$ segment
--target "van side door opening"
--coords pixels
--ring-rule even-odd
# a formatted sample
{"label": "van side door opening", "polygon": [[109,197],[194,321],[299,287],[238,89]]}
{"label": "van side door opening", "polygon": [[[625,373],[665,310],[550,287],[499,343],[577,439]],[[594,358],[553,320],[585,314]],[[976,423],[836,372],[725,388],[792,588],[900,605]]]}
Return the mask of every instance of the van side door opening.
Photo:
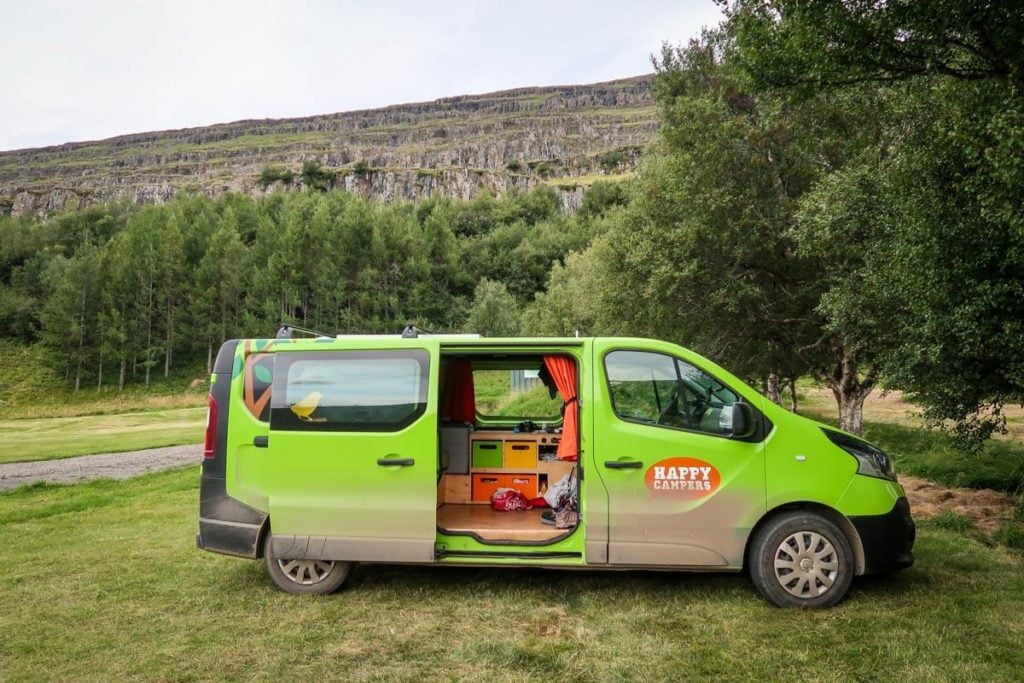
{"label": "van side door opening", "polygon": [[[569,537],[580,526],[578,520],[569,528],[559,528],[541,519],[548,507],[542,496],[565,479],[573,481],[579,491],[577,462],[559,457],[559,451],[579,454],[578,428],[572,436],[572,442],[562,447],[567,409],[578,410],[578,364],[569,354],[525,352],[455,354],[442,352],[439,423],[440,469],[437,499],[437,527],[441,536],[467,536],[485,545],[548,545]],[[528,510],[498,511],[491,507],[491,496],[501,489],[512,489],[539,506]],[[572,369],[573,400],[567,403],[547,368],[552,358]]]}

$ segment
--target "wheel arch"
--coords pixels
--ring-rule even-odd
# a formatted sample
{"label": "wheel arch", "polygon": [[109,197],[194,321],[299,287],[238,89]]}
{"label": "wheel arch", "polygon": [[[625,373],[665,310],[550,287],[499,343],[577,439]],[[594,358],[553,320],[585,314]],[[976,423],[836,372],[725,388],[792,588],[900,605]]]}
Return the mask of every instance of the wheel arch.
{"label": "wheel arch", "polygon": [[262,559],[264,556],[264,545],[267,538],[270,533],[270,519],[269,514],[263,521],[258,533],[256,547],[256,552],[255,559]]}
{"label": "wheel arch", "polygon": [[843,532],[849,543],[854,556],[854,576],[864,575],[866,566],[865,554],[861,538],[852,522],[844,515],[835,509],[821,503],[809,501],[795,501],[780,505],[766,512],[753,527],[748,535],[744,551],[744,570],[748,569],[751,545],[759,532],[768,522],[783,513],[795,511],[811,512],[817,514],[833,523]]}

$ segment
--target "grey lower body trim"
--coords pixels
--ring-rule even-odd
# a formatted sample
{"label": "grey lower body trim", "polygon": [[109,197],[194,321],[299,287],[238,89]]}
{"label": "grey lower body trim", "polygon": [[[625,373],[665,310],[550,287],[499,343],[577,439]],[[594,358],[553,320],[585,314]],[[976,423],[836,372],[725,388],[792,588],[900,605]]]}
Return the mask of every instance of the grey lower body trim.
{"label": "grey lower body trim", "polygon": [[263,525],[200,518],[197,539],[197,547],[217,553],[253,559],[259,556],[259,542]]}
{"label": "grey lower body trim", "polygon": [[613,565],[683,567],[705,567],[724,568],[730,565],[724,557],[708,549],[690,545],[613,541],[608,544],[608,562]]}
{"label": "grey lower body trim", "polygon": [[608,564],[608,544],[606,539],[599,541],[591,541],[588,537],[585,547],[586,551],[585,556],[587,564]]}
{"label": "grey lower body trim", "polygon": [[344,561],[409,563],[433,563],[435,556],[435,539],[384,539],[341,537],[279,535],[275,534],[270,538],[275,556],[284,559],[314,559]]}

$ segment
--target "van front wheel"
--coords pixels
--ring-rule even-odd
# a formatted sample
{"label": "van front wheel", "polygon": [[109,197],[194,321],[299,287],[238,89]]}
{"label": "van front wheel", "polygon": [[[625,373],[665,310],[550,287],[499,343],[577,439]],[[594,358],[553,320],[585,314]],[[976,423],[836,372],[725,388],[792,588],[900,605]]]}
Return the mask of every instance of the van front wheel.
{"label": "van front wheel", "polygon": [[270,534],[267,534],[264,544],[264,557],[268,574],[275,585],[286,592],[294,594],[329,594],[339,589],[348,576],[353,566],[352,562],[310,559],[295,559],[279,558],[274,555]]}
{"label": "van front wheel", "polygon": [[833,523],[821,516],[804,512],[790,512],[772,519],[759,531],[753,542],[748,563],[752,580],[760,593],[771,602],[780,607],[824,608],[833,606],[844,598],[851,584],[853,572],[851,547],[845,536]]}

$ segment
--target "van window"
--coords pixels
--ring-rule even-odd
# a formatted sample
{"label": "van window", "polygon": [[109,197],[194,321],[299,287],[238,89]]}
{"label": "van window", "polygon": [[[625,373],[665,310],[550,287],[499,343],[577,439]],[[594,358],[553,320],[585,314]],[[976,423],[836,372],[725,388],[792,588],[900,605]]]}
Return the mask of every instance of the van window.
{"label": "van window", "polygon": [[720,435],[730,434],[732,428],[730,407],[738,401],[737,395],[705,372],[684,361],[663,354],[634,351],[614,351],[605,356],[605,367],[614,410],[617,416],[628,421]]}
{"label": "van window", "polygon": [[481,419],[500,418],[528,419],[553,423],[561,421],[562,399],[556,395],[552,397],[548,388],[542,383],[537,369],[543,361],[539,360],[529,368],[493,369],[473,369],[473,380],[475,391],[477,413]]}
{"label": "van window", "polygon": [[429,355],[424,351],[355,351],[285,354],[277,354],[271,421],[272,429],[285,430],[337,431],[397,431],[415,422],[426,409],[429,369]]}

